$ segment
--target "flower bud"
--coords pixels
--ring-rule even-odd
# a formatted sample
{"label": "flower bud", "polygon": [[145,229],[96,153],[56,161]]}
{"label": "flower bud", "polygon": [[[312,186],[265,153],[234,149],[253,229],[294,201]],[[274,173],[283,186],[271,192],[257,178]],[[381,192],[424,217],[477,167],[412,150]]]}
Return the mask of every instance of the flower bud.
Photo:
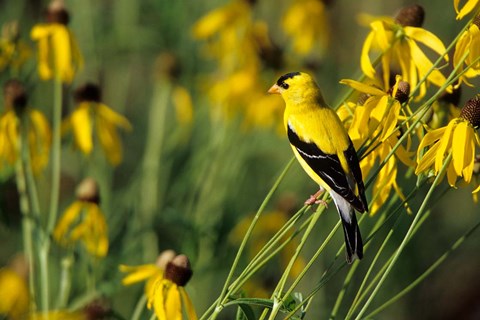
{"label": "flower bud", "polygon": [[188,282],[193,274],[188,257],[182,254],[177,256],[167,264],[164,275],[165,279],[167,279],[171,281],[179,286],[185,286]]}
{"label": "flower bud", "polygon": [[415,5],[408,6],[401,9],[399,11],[394,18],[396,23],[405,27],[408,26],[416,27],[420,27],[423,25],[425,14],[423,7],[415,4]]}
{"label": "flower bud", "polygon": [[474,128],[476,128],[480,126],[480,95],[478,95],[473,98],[467,101],[465,105],[462,109],[461,112],[460,117],[470,122]]}
{"label": "flower bud", "polygon": [[3,89],[4,99],[4,105],[7,110],[11,110],[12,108],[15,112],[20,113],[26,108],[28,97],[25,89],[23,85],[20,81],[15,79],[12,79],[7,81],[4,85]]}
{"label": "flower bud", "polygon": [[79,201],[84,201],[92,203],[99,204],[100,202],[100,197],[99,188],[97,182],[92,178],[85,178],[78,186],[76,190],[76,196]]}
{"label": "flower bud", "polygon": [[82,102],[101,102],[101,90],[99,86],[95,84],[91,83],[87,83],[77,88],[74,93],[74,99],[77,104],[81,103]]}

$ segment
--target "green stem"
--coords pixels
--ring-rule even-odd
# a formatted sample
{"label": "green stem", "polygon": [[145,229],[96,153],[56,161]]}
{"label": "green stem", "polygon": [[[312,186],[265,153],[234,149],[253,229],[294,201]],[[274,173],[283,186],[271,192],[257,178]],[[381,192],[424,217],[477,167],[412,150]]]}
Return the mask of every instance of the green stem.
{"label": "green stem", "polygon": [[67,305],[69,296],[71,288],[71,270],[73,263],[73,255],[74,254],[70,253],[62,259],[61,264],[61,270],[60,279],[59,292],[57,306],[58,309],[64,309]]}
{"label": "green stem", "polygon": [[411,238],[412,233],[423,214],[426,209],[426,206],[435,189],[438,184],[450,161],[452,156],[453,155],[449,154],[441,170],[435,179],[419,209],[398,249],[396,251],[392,259],[378,283],[373,291],[360,311],[356,318],[357,320],[361,319],[364,314],[385,281],[389,274],[393,268],[403,250]]}
{"label": "green stem", "polygon": [[257,212],[250,225],[243,239],[235,258],[226,280],[225,279],[224,285],[218,300],[214,311],[212,315],[211,314],[211,319],[216,319],[216,318],[223,308],[222,303],[224,303],[224,300],[227,295],[229,284],[232,278],[238,264],[241,256],[245,248],[247,241],[250,237],[253,230],[257,222],[274,193],[277,189],[280,183],[284,178],[294,161],[294,158],[292,158],[287,165],[273,185]]}
{"label": "green stem", "polygon": [[131,320],[139,320],[145,307],[147,301],[147,297],[144,292],[138,301],[134,309],[134,311],[132,315]]}
{"label": "green stem", "polygon": [[19,194],[19,203],[22,216],[22,229],[24,253],[29,266],[29,292],[31,297],[30,302],[31,303],[30,308],[33,312],[36,310],[35,274],[36,267],[35,266],[35,262],[32,236],[33,236],[33,221],[30,209],[29,196],[28,198],[26,180],[24,166],[26,155],[26,149],[24,141],[24,137],[26,137],[25,118],[23,115],[20,119],[21,122],[20,127],[20,133],[17,142],[17,154],[19,155],[15,165],[17,190]]}
{"label": "green stem", "polygon": [[304,246],[306,242],[318,220],[324,210],[317,209],[315,212],[298,246],[293,256],[290,260],[275,290],[272,295],[274,303],[269,319],[271,320],[275,319],[275,318],[283,304],[283,301],[287,295],[282,295],[288,276],[293,266],[293,265]]}
{"label": "green stem", "polygon": [[447,251],[438,259],[422,274],[415,280],[389,300],[366,316],[366,318],[371,318],[385,309],[389,306],[397,301],[413,289],[427,277],[443,263],[450,254],[461,246],[469,236],[475,232],[480,225],[480,222],[478,222],[457,240],[448,251]]}

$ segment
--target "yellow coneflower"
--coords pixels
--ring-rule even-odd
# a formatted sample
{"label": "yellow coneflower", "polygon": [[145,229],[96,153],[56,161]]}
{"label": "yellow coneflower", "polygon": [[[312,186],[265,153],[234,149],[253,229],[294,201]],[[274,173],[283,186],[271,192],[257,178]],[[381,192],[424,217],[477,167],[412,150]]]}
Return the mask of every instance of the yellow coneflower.
{"label": "yellow coneflower", "polygon": [[[453,59],[453,64],[455,67],[460,66],[458,70],[461,73],[464,69],[466,65],[468,68],[460,77],[456,86],[459,87],[463,83],[473,87],[466,79],[477,77],[480,73],[480,59],[479,61],[480,53],[480,16],[476,16],[468,28],[463,32],[455,46],[455,51]],[[461,61],[462,57],[466,54],[465,60]]]}
{"label": "yellow coneflower", "polygon": [[309,54],[315,48],[315,54],[321,54],[328,45],[330,31],[325,3],[320,0],[303,0],[299,1],[292,1],[290,5],[287,9],[282,19],[282,27],[286,35],[291,38],[293,45],[293,50],[300,55],[305,56]]}
{"label": "yellow coneflower", "polygon": [[[359,163],[364,176],[368,176],[375,165],[384,161],[398,141],[398,137],[394,132],[400,119],[404,116],[402,104],[408,101],[410,90],[409,84],[397,76],[395,85],[391,89],[384,91],[373,85],[369,85],[352,80],[344,79],[339,82],[348,85],[362,93],[362,98],[355,106],[350,105],[351,114],[342,109],[342,117],[350,117],[348,131],[353,143],[357,148],[363,145],[367,146],[366,155]],[[409,151],[409,142],[406,148],[401,144],[395,151],[395,156],[391,156],[379,172],[374,184],[372,202],[370,212],[373,216],[388,199],[392,188],[402,200],[406,199],[397,181],[398,163],[397,159],[409,167],[415,164],[411,159],[412,155]]]}
{"label": "yellow coneflower", "polygon": [[156,317],[160,320],[179,320],[183,319],[182,314],[184,309],[188,320],[196,320],[197,316],[193,305],[188,294],[185,290],[184,287],[190,279],[193,273],[187,256],[183,255],[178,255],[169,262],[167,263],[164,276],[162,279],[157,279],[153,286],[153,296],[148,299],[147,307],[152,308],[153,306]]}
{"label": "yellow coneflower", "polygon": [[[434,176],[437,176],[446,160],[451,154],[451,159],[446,169],[448,183],[453,187],[456,185],[457,177],[461,177],[468,185],[471,181],[474,167],[475,151],[475,145],[480,145],[480,138],[476,130],[480,125],[480,97],[476,96],[468,101],[463,108],[459,117],[451,120],[448,125],[428,132],[422,140],[419,146],[417,154],[417,163],[416,174],[432,171]],[[426,146],[428,149],[423,156],[421,154]]]}
{"label": "yellow coneflower", "polygon": [[144,289],[147,299],[154,299],[154,284],[159,280],[163,278],[167,263],[173,259],[176,255],[175,251],[171,250],[165,250],[159,255],[155,264],[147,264],[135,266],[120,265],[119,267],[120,271],[127,274],[122,280],[122,284],[126,286],[145,281],[145,289]]}
{"label": "yellow coneflower", "polygon": [[35,25],[31,31],[31,38],[38,43],[38,71],[39,75],[42,80],[48,80],[54,78],[57,74],[63,82],[71,83],[77,71],[83,64],[83,59],[76,40],[72,32],[67,26],[70,18],[68,12],[65,8],[62,0],[53,0],[50,5],[47,11],[47,22]]}
{"label": "yellow coneflower", "polygon": [[108,250],[108,233],[106,220],[99,206],[100,198],[98,186],[95,180],[91,178],[85,178],[79,185],[77,189],[77,200],[67,208],[58,222],[53,232],[53,237],[60,245],[68,247],[72,246],[78,242],[82,242],[87,252],[96,257],[106,257]]}
{"label": "yellow coneflower", "polygon": [[[51,130],[46,118],[40,111],[27,107],[28,99],[26,91],[21,82],[15,79],[11,79],[4,84],[4,103],[5,111],[0,117],[0,169],[4,164],[13,165],[18,158],[20,150],[19,145],[22,122],[27,128],[26,137],[23,137],[28,145],[33,173],[39,173],[48,164],[51,141]],[[24,122],[21,121],[24,117]]]}
{"label": "yellow coneflower", "polygon": [[118,128],[122,128],[126,130],[131,130],[132,128],[129,122],[126,118],[112,110],[110,107],[101,102],[101,89],[96,85],[88,83],[80,87],[75,91],[76,108],[68,118],[63,121],[62,128],[63,134],[72,130],[76,145],[84,154],[89,155],[92,153],[94,146],[94,137],[96,137],[108,161],[113,165],[118,165],[122,160],[123,154],[121,140],[118,132]]}
{"label": "yellow coneflower", "polygon": [[457,14],[456,20],[460,20],[461,19],[475,9],[479,2],[479,0],[467,0],[464,5],[460,8],[459,9],[460,0],[454,0],[454,7]]}
{"label": "yellow coneflower", "polygon": [[440,39],[432,33],[422,28],[424,15],[424,11],[422,7],[417,5],[403,8],[396,16],[395,20],[377,20],[369,24],[372,30],[368,35],[363,45],[361,57],[361,69],[367,77],[374,79],[376,72],[372,65],[370,54],[373,48],[378,48],[381,53],[381,64],[383,71],[383,80],[386,88],[389,83],[391,69],[399,68],[403,80],[408,82],[412,87],[416,87],[420,79],[426,77],[426,81],[420,84],[418,99],[424,96],[426,92],[426,84],[431,83],[440,87],[447,81],[445,77],[438,69],[434,69],[427,77],[427,72],[432,68],[433,64],[427,56],[420,48],[416,42],[421,43],[443,57],[446,62],[448,62],[448,56],[444,45]]}

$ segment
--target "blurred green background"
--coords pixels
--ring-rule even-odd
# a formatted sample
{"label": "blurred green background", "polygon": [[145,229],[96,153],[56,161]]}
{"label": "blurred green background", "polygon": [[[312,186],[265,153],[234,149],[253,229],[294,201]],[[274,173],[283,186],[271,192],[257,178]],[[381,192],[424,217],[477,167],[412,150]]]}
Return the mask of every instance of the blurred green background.
{"label": "blurred green background", "polygon": [[[203,54],[203,42],[192,38],[192,25],[210,10],[228,3],[220,0],[189,1],[147,0],[66,0],[66,5],[71,15],[70,27],[77,37],[86,65],[75,79],[72,88],[90,80],[101,85],[105,103],[128,118],[134,126],[133,132],[124,135],[124,161],[116,168],[109,167],[100,153],[87,160],[75,151],[68,140],[63,143],[61,206],[63,210],[73,199],[76,185],[85,175],[94,176],[100,183],[103,209],[107,216],[110,238],[110,254],[99,266],[102,277],[97,287],[111,306],[127,320],[143,289],[142,285],[122,287],[118,265],[153,263],[161,250],[173,249],[190,257],[195,274],[187,287],[198,313],[202,314],[218,295],[238,246],[229,240],[231,232],[239,222],[256,211],[276,178],[292,156],[286,139],[276,126],[243,128],[241,111],[225,124],[211,118],[211,104],[205,92],[205,78],[215,73],[217,64]],[[293,53],[280,26],[280,20],[290,1],[257,0],[252,7],[253,18],[267,22],[272,40],[283,54],[284,64],[275,69],[263,64],[261,72],[264,92],[286,71],[307,70],[314,73],[329,103],[336,106],[347,89],[338,83],[341,78],[358,78],[361,46],[369,29],[358,25],[357,14],[392,15],[402,6],[418,3],[426,10],[424,28],[433,32],[447,44],[456,36],[464,23],[456,21],[452,1],[354,1],[350,0],[328,1],[327,11],[331,42],[321,55],[314,52],[303,58]],[[474,234],[465,245],[413,292],[381,314],[378,319],[473,319],[480,313],[479,247],[480,235]],[[470,226],[478,220],[478,207],[471,199],[470,188],[448,191],[434,206],[432,216],[404,253],[383,290],[386,297],[403,288],[427,268]],[[22,250],[18,201],[13,175],[5,172],[0,187],[0,265],[5,265],[12,256]],[[29,29],[42,20],[48,1],[1,0],[0,24],[14,20],[19,21],[22,39],[29,42]],[[297,210],[316,187],[295,163],[267,208],[272,211],[285,196],[292,201],[291,206]],[[346,272],[346,267],[315,296],[309,319],[324,318],[330,313]],[[21,76],[28,83],[31,104],[48,114],[51,110],[51,84],[35,82],[35,67],[32,62]],[[182,125],[178,122],[168,91],[172,83],[185,87],[191,93],[194,115],[192,124]],[[298,291],[309,292],[311,282],[318,278],[343,241],[342,234],[336,234],[335,247],[328,248],[325,255],[321,255],[308,281],[302,281]],[[334,207],[315,228],[319,244],[338,219]],[[164,78],[165,53],[175,57],[179,75],[173,80]],[[78,267],[79,276],[72,295],[74,300],[82,289],[82,267]],[[361,264],[369,264],[379,243],[374,243]],[[52,252],[53,274],[61,257],[60,249]],[[39,177],[43,198],[48,199],[48,185]],[[267,267],[273,279],[282,272],[273,265]],[[304,255],[308,258],[316,248],[312,239]],[[401,223],[405,231],[412,218],[405,213]],[[72,98],[69,94],[65,111],[72,109]],[[230,319],[233,309],[222,313],[224,319]],[[11,75],[2,72],[0,79],[4,83]],[[364,223],[374,225],[376,215]],[[462,97],[462,102],[470,98],[468,90]],[[392,250],[402,239],[392,241]],[[283,120],[272,114],[278,123]]]}

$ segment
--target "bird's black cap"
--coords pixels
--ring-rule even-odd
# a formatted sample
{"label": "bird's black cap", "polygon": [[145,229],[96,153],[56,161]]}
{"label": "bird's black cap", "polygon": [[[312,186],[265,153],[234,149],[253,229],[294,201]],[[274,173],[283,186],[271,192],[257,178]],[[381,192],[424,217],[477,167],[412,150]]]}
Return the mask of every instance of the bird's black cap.
{"label": "bird's black cap", "polygon": [[290,78],[292,78],[298,75],[300,75],[300,72],[290,72],[292,73],[288,73],[280,77],[277,81],[277,85],[285,89],[288,89],[289,85],[284,81]]}

